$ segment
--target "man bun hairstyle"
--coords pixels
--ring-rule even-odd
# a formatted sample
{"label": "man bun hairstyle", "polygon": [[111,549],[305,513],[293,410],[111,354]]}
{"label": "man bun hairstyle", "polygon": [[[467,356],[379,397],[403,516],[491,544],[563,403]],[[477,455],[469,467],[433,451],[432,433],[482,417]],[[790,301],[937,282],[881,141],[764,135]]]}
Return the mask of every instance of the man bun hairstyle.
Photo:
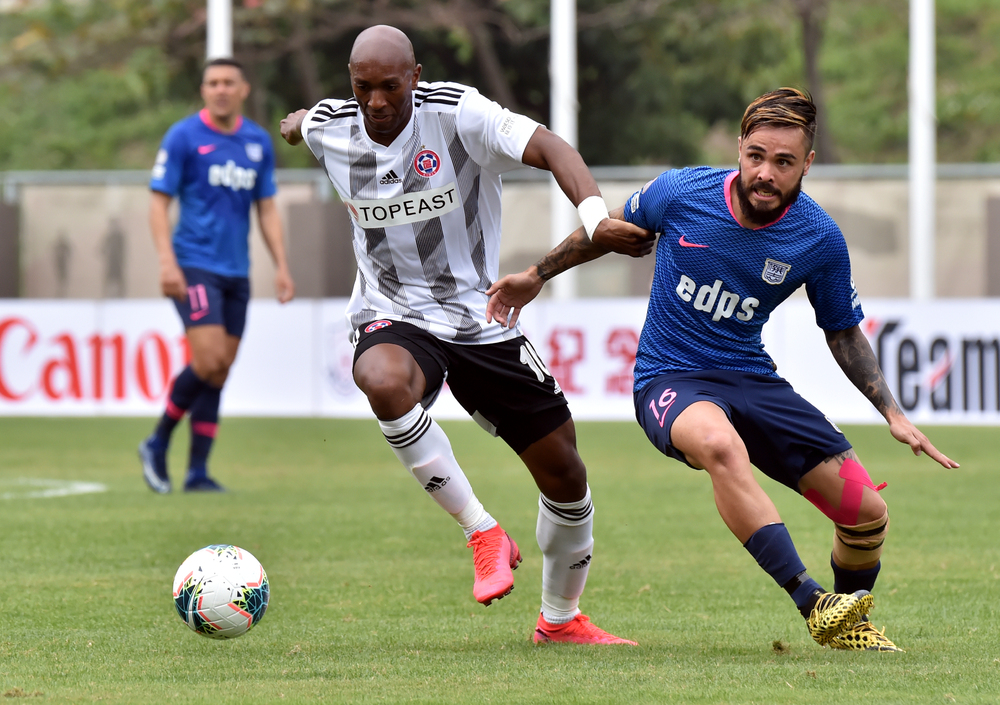
{"label": "man bun hairstyle", "polygon": [[787,87],[783,87],[760,96],[747,107],[741,123],[741,138],[745,139],[756,130],[763,127],[777,127],[781,128],[796,127],[802,130],[807,140],[807,153],[812,150],[816,132],[816,107],[809,92]]}

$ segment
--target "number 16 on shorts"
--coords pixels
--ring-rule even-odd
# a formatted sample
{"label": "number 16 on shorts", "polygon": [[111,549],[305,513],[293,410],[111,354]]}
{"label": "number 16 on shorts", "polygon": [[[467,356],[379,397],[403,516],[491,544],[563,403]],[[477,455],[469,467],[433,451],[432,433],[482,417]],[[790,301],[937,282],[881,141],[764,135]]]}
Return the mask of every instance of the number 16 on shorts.
{"label": "number 16 on shorts", "polygon": [[670,407],[676,399],[677,395],[672,389],[668,388],[663,391],[658,400],[650,400],[649,407],[660,428],[663,428],[667,413]]}

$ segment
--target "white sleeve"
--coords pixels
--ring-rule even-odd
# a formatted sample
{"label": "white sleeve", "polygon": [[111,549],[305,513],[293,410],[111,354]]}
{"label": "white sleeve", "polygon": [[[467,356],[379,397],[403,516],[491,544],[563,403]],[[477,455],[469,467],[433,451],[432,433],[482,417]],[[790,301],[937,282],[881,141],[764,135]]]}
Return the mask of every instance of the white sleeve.
{"label": "white sleeve", "polygon": [[495,173],[501,173],[523,167],[522,157],[527,144],[540,124],[530,118],[513,112],[486,98],[474,89],[469,89],[463,96],[458,109],[457,121],[459,133],[464,146],[477,164]]}
{"label": "white sleeve", "polygon": [[322,159],[322,143],[318,140],[309,140],[309,134],[315,128],[320,127],[334,117],[338,110],[346,101],[326,98],[310,109],[304,117],[300,127],[300,131],[304,141],[309,148],[318,159]]}

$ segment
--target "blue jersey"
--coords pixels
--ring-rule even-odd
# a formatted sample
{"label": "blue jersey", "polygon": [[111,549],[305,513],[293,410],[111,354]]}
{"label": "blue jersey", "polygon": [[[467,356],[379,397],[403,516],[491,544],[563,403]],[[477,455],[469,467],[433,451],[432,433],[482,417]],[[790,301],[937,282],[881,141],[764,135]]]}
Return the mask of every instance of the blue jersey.
{"label": "blue jersey", "polygon": [[702,167],[666,171],[634,194],[624,208],[625,220],[660,234],[656,250],[656,264],[646,319],[639,341],[634,374],[636,391],[661,373],[714,369],[733,370],[776,376],[772,360],[764,349],[760,333],[771,312],[804,283],[818,323],[823,330],[840,331],[858,324],[864,317],[851,275],[847,246],[837,224],[810,198],[803,193],[778,221],[757,229],[745,228],[736,220],[730,200],[730,185],[739,172]]}
{"label": "blue jersey", "polygon": [[250,206],[255,201],[275,195],[273,146],[267,131],[246,118],[241,118],[234,133],[223,133],[213,125],[207,111],[203,110],[176,123],[166,133],[159,150],[150,183],[151,189],[179,199],[180,217],[173,234],[173,247],[180,266],[202,269],[224,276],[247,277],[249,272],[249,246]]}

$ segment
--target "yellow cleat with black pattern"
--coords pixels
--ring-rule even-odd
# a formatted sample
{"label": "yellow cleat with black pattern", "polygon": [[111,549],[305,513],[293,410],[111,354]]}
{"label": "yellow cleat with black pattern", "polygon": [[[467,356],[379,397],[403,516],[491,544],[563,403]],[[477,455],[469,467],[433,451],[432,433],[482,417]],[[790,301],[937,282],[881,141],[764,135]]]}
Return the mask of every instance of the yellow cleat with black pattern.
{"label": "yellow cleat with black pattern", "polygon": [[874,599],[870,592],[862,589],[851,594],[822,593],[807,619],[807,627],[812,638],[821,645],[826,645],[834,638],[849,630],[871,611]]}
{"label": "yellow cleat with black pattern", "polygon": [[833,638],[827,645],[832,649],[896,652],[904,652],[904,650],[898,647],[884,635],[884,628],[880,631],[873,626],[867,614],[848,630]]}

